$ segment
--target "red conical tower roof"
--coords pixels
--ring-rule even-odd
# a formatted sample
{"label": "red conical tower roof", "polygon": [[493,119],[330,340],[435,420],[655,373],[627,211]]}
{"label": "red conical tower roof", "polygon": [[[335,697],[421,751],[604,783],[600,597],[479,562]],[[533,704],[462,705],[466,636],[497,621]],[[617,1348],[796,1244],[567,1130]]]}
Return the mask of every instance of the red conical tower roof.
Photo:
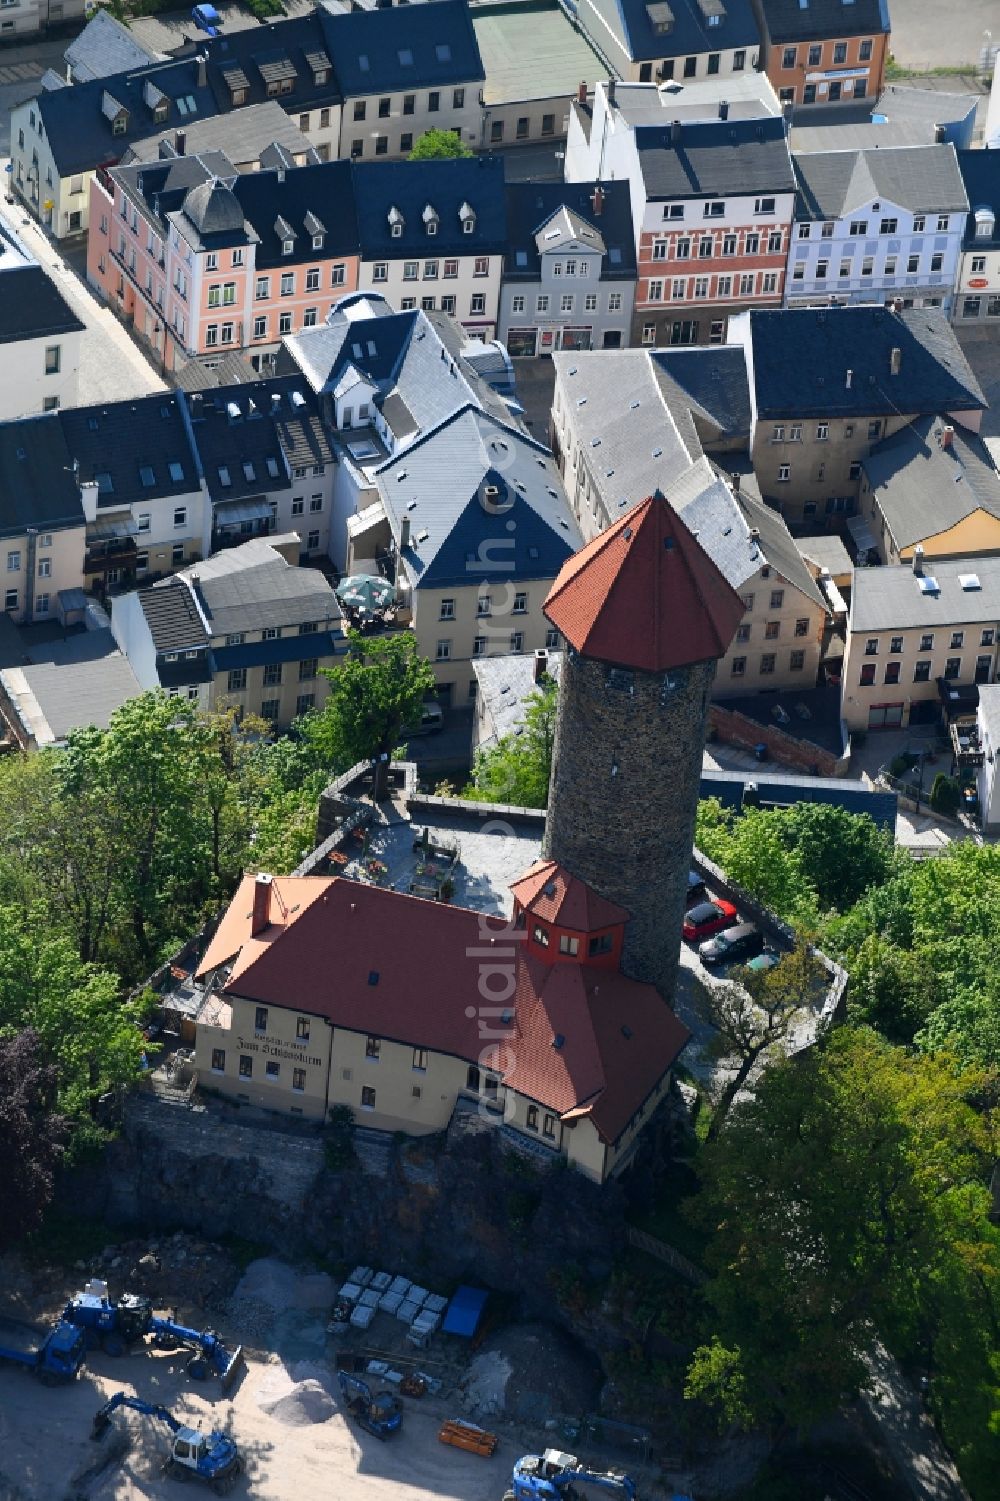
{"label": "red conical tower roof", "polygon": [[579,654],[626,668],[657,672],[723,657],[745,610],[741,599],[660,491],[655,493],[619,520],[564,564],[543,606],[546,616]]}

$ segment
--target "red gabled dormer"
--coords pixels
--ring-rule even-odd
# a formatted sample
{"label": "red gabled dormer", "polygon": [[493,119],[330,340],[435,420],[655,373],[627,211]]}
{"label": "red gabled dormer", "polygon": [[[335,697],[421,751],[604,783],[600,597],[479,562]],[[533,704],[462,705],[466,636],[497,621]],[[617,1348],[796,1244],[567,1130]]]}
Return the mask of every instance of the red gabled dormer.
{"label": "red gabled dormer", "polygon": [[625,926],[631,915],[625,908],[605,898],[554,861],[539,861],[510,887],[514,896],[514,922],[526,931],[526,948],[530,954],[548,964],[564,962],[619,969]]}

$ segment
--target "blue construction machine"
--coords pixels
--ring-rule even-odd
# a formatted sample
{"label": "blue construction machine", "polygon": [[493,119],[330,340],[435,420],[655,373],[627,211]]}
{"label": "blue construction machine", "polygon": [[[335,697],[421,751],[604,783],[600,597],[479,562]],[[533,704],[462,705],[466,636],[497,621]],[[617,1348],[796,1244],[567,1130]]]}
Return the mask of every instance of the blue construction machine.
{"label": "blue construction machine", "polygon": [[245,1366],[242,1345],[230,1352],[218,1334],[211,1330],[197,1330],[181,1324],[173,1317],[167,1318],[154,1314],[151,1299],[142,1295],[125,1293],[116,1301],[110,1299],[107,1282],[92,1278],[82,1291],[69,1300],[63,1312],[63,1320],[83,1330],[88,1346],[102,1349],[107,1355],[120,1356],[140,1340],[151,1338],[154,1347],[162,1349],[189,1348],[191,1352],[186,1365],[188,1375],[195,1380],[205,1380],[212,1372],[220,1377],[224,1390],[231,1386]]}
{"label": "blue construction machine", "polygon": [[235,1486],[243,1469],[243,1463],[234,1440],[217,1429],[207,1433],[181,1424],[167,1408],[118,1391],[95,1414],[91,1437],[98,1440],[109,1427],[113,1413],[120,1408],[130,1409],[161,1422],[170,1430],[172,1437],[171,1452],[166,1464],[167,1473],[178,1480],[197,1479],[209,1485],[218,1495],[227,1495]]}
{"label": "blue construction machine", "polygon": [[31,1371],[45,1385],[67,1384],[76,1377],[84,1364],[86,1344],[83,1332],[65,1320],[61,1320],[48,1332],[31,1325],[3,1318],[0,1322],[0,1360],[21,1366]]}

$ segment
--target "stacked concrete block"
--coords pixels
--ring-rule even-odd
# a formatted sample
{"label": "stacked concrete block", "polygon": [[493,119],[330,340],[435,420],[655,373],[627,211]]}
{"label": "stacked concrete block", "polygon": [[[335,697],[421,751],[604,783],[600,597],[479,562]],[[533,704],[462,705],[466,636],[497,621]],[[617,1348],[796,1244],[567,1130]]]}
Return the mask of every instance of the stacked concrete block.
{"label": "stacked concrete block", "polygon": [[369,1328],[374,1318],[376,1309],[372,1306],[359,1303],[354,1309],[351,1315],[351,1326],[365,1330]]}

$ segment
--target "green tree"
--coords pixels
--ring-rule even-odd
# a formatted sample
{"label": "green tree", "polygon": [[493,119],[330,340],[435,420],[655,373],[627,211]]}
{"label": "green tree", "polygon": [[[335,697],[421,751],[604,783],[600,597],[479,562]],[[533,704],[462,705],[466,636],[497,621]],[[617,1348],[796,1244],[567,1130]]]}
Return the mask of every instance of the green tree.
{"label": "green tree", "polygon": [[[984,1090],[983,1075],[959,1069],[952,1059],[920,1057],[891,1047],[868,1030],[839,1029],[825,1046],[768,1068],[753,1097],[735,1108],[718,1140],[703,1152],[704,1188],[692,1211],[712,1236],[707,1257],[714,1274],[706,1289],[708,1334],[730,1351],[755,1420],[773,1428],[810,1421],[856,1390],[864,1378],[863,1359],[876,1329],[900,1352],[914,1349],[939,1316],[934,1287],[944,1280],[970,1300],[977,1278],[994,1288],[1000,1267],[1000,1237],[989,1221],[988,1177],[996,1141],[990,1120],[972,1107]],[[703,1346],[695,1369],[707,1365]]]}
{"label": "green tree", "polygon": [[910,1044],[936,1005],[934,977],[928,974],[917,952],[897,946],[879,932],[868,932],[851,960],[847,1004],[849,1018],[854,1023],[873,1027],[889,1041],[898,1044]]}
{"label": "green tree", "polygon": [[778,814],[784,838],[796,852],[800,870],[815,892],[821,909],[847,910],[870,888],[886,881],[893,872],[895,861],[894,836],[889,832],[879,828],[868,814],[854,814],[832,804],[801,802]]}
{"label": "green tree", "polygon": [[806,942],[799,942],[791,953],[784,955],[776,966],[764,971],[738,968],[729,981],[710,982],[702,992],[702,1012],[717,1035],[713,1047],[718,1056],[735,1057],[738,1065],[729,1076],[714,1109],[706,1139],[714,1140],[722,1129],[735,1100],[759,1060],[773,1049],[780,1049],[820,993],[825,973]]}
{"label": "green tree", "polygon": [[4,1211],[0,1223],[0,1251],[4,1251],[38,1227],[52,1195],[55,1171],[64,1147],[65,1124],[55,1109],[56,1070],[42,1060],[40,1040],[34,1032],[27,1028],[11,1036],[0,1035],[0,1157],[4,1181]]}
{"label": "green tree", "polygon": [[696,1350],[688,1369],[684,1389],[684,1398],[700,1401],[718,1412],[720,1431],[730,1426],[748,1429],[754,1426],[754,1410],[738,1350],[727,1349],[714,1334],[710,1341]]}
{"label": "green tree", "polygon": [[930,805],[933,811],[952,818],[956,816],[961,800],[961,791],[958,780],[940,772],[934,778],[930,795]]}
{"label": "green tree", "polygon": [[527,807],[546,807],[548,799],[558,704],[558,684],[550,681],[531,694],[526,702],[524,721],[520,728],[476,756],[468,795],[478,799]]}
{"label": "green tree", "polygon": [[131,1082],[139,1075],[145,1044],[139,1027],[149,1007],[145,1001],[123,1001],[117,975],[81,960],[69,936],[47,933],[44,910],[32,909],[25,915],[10,907],[0,909],[0,1034],[13,1035],[30,1028],[40,1041],[47,1062],[54,1066],[60,1113],[79,1119],[88,1115],[100,1093],[115,1085]]}
{"label": "green tree", "polygon": [[462,141],[459,133],[448,129],[433,128],[424,132],[416,141],[409,155],[410,161],[462,158],[472,157],[473,153]]}
{"label": "green tree", "polygon": [[323,708],[304,722],[303,733],[307,743],[331,771],[341,771],[362,760],[375,763],[375,799],[380,802],[387,794],[389,759],[399,743],[404,726],[418,722],[422,701],[436,689],[431,663],[418,655],[414,637],[408,631],[367,638],[355,631],[349,632],[349,650],[342,664],[322,671],[332,687]]}

